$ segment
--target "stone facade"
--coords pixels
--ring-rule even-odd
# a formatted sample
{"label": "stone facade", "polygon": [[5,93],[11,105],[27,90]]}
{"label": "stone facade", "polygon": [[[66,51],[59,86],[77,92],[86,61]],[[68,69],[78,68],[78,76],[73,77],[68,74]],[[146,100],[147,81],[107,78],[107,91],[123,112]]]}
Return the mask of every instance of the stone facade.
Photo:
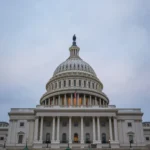
{"label": "stone facade", "polygon": [[140,109],[120,109],[113,105],[109,105],[109,98],[102,92],[103,88],[103,85],[90,65],[82,60],[79,55],[80,48],[76,45],[75,37],[73,43],[70,49],[70,55],[68,59],[57,67],[52,77],[46,85],[46,93],[40,98],[40,104],[35,107],[37,108],[12,108],[9,114],[10,119],[7,140],[7,149],[16,148],[14,149],[24,148],[27,142],[28,147],[35,149],[41,149],[47,147],[58,149],[67,147],[68,143],[71,148],[86,148],[94,145],[98,148],[127,148],[131,145],[136,148],[143,147],[149,143],[148,138],[144,135],[149,135],[149,130],[143,129],[142,118],[143,114]]}

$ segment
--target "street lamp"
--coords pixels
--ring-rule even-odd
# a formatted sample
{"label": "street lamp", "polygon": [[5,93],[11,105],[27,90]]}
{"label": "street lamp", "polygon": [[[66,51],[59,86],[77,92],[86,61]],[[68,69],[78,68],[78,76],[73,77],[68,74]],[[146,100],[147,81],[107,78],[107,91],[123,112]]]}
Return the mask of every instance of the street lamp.
{"label": "street lamp", "polygon": [[128,141],[130,142],[130,148],[132,148],[132,144],[131,146],[132,142],[132,140]]}
{"label": "street lamp", "polygon": [[26,138],[26,148],[27,146],[28,138]]}
{"label": "street lamp", "polygon": [[109,148],[111,148],[111,142],[109,138]]}
{"label": "street lamp", "polygon": [[48,149],[48,143],[49,143],[48,139],[46,141],[47,147]]}

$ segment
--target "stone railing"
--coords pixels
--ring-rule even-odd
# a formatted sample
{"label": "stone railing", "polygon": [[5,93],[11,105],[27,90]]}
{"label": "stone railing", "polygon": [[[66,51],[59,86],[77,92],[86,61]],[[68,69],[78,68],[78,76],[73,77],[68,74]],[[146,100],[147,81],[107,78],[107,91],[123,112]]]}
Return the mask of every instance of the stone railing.
{"label": "stone railing", "polygon": [[136,109],[132,108],[134,109],[130,108],[132,109],[118,109],[118,113],[125,113],[123,112],[128,113],[135,113],[133,112],[137,113],[135,112],[141,112],[141,109],[136,108],[138,109]]}
{"label": "stone railing", "polygon": [[34,108],[11,108],[11,112],[34,112]]}
{"label": "stone railing", "polygon": [[98,106],[91,105],[93,106],[90,105],[86,106],[88,105],[82,106],[84,105],[78,106],[76,106],[72,105],[74,106],[70,106],[60,105],[62,106],[58,105],[37,105],[36,108],[116,108],[116,106],[114,105],[103,106],[101,105],[102,106],[96,105]]}

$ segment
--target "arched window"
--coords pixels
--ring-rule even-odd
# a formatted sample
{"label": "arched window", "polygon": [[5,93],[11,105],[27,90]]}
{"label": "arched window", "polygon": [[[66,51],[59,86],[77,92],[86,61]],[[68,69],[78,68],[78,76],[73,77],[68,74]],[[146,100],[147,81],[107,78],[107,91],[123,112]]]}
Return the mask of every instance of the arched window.
{"label": "arched window", "polygon": [[90,143],[90,134],[88,133],[86,133],[85,138],[86,143]]}
{"label": "arched window", "polygon": [[84,87],[86,87],[86,81],[84,81]]}
{"label": "arched window", "polygon": [[79,63],[78,65],[78,69],[80,69]]}
{"label": "arched window", "polygon": [[66,133],[63,133],[62,136],[62,142],[64,143],[68,142],[67,141]]}
{"label": "arched window", "polygon": [[50,142],[50,133],[46,133],[46,142]]}
{"label": "arched window", "polygon": [[74,65],[74,70],[75,68],[75,63]]}
{"label": "arched window", "polygon": [[106,143],[106,134],[104,133],[102,133],[102,143]]}
{"label": "arched window", "polygon": [[64,79],[64,87],[66,87],[66,81]]}
{"label": "arched window", "polygon": [[72,69],[71,63],[70,65],[70,69]]}
{"label": "arched window", "polygon": [[88,86],[90,89],[90,82],[88,82]]}
{"label": "arched window", "polygon": [[94,83],[92,83],[93,88],[94,90]]}

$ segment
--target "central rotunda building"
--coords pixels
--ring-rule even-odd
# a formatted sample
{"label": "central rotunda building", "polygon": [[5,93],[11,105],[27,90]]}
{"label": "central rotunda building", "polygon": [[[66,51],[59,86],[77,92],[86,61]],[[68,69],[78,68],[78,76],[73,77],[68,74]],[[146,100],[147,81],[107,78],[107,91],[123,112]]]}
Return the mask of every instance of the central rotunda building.
{"label": "central rotunda building", "polygon": [[85,148],[92,144],[98,148],[107,147],[118,148],[123,147],[127,147],[131,144],[136,147],[140,147],[144,146],[144,139],[142,123],[142,116],[143,114],[140,109],[119,109],[114,105],[109,105],[109,100],[107,96],[102,92],[103,88],[103,85],[96,75],[95,71],[93,69],[89,64],[82,60],[79,54],[80,49],[76,43],[76,37],[74,34],[72,46],[69,48],[70,54],[69,58],[58,66],[54,72],[53,76],[46,85],[46,93],[41,97],[40,101],[40,105],[37,105],[36,108],[28,109],[30,108],[12,108],[9,114],[10,119],[8,135],[7,142],[7,147],[8,149],[12,147],[19,148],[25,146],[25,143],[28,142],[28,146],[36,149],[43,148],[47,146],[53,148],[65,148],[68,142],[70,147],[74,148]]}

